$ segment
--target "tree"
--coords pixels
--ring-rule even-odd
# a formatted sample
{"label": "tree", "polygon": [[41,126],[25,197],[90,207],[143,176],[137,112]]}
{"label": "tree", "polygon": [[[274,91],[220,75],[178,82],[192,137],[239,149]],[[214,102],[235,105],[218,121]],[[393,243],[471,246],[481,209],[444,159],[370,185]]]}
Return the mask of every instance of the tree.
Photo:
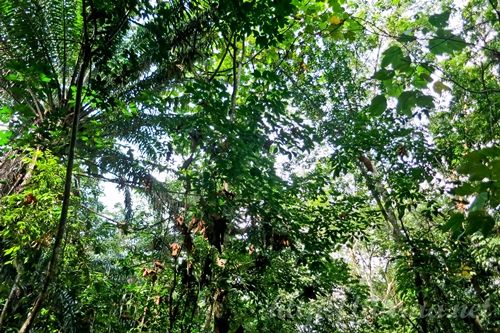
{"label": "tree", "polygon": [[[498,216],[497,146],[498,116],[495,106],[498,89],[496,36],[490,32],[498,25],[498,13],[490,2],[474,0],[463,4],[426,2],[416,5],[407,1],[362,4],[348,1],[115,1],[103,3],[85,1],[55,3],[50,1],[2,2],[0,80],[0,120],[8,126],[1,132],[0,195],[0,243],[4,249],[0,271],[7,287],[0,288],[3,305],[0,326],[8,328],[23,326],[21,330],[217,332],[465,332],[497,329],[496,303]],[[115,183],[124,196],[123,205],[110,212],[99,203],[102,181]]]}

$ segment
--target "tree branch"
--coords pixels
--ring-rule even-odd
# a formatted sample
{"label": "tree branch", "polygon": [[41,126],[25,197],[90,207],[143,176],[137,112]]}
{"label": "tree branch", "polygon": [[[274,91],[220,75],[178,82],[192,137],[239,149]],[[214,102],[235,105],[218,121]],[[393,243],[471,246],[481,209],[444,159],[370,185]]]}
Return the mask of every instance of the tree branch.
{"label": "tree branch", "polygon": [[242,43],[241,58],[239,62],[237,58],[238,56],[236,41],[236,36],[235,38],[235,42],[233,46],[234,50],[232,57],[233,57],[233,89],[231,99],[231,104],[230,111],[229,115],[231,119],[234,119],[236,108],[236,102],[238,90],[239,87],[243,61],[245,53],[245,37],[242,38]]}

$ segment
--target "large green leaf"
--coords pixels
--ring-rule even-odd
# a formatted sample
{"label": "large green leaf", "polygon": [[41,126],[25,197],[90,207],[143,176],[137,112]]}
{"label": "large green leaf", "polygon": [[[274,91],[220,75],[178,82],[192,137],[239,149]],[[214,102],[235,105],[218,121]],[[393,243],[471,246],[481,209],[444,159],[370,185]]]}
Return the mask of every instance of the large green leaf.
{"label": "large green leaf", "polygon": [[386,110],[387,106],[387,101],[385,96],[383,95],[378,95],[372,99],[371,104],[369,108],[371,114],[375,116],[379,116],[380,115]]}
{"label": "large green leaf", "polygon": [[395,74],[393,70],[388,70],[383,68],[375,73],[373,77],[374,79],[381,80],[385,80],[393,78]]}
{"label": "large green leaf", "polygon": [[452,190],[451,191],[452,194],[459,196],[464,196],[471,195],[477,192],[477,186],[474,185],[474,184],[467,182],[465,183],[460,185]]}
{"label": "large green leaf", "polygon": [[404,55],[402,49],[397,45],[393,45],[383,52],[381,64],[382,68],[392,65],[392,69],[397,70],[404,71],[410,68],[411,63],[411,59],[407,56]]}
{"label": "large green leaf", "polygon": [[483,164],[475,164],[473,168],[469,173],[470,177],[470,180],[475,181],[480,181],[486,178],[489,178],[491,174],[491,170],[486,166]]}
{"label": "large green leaf", "polygon": [[457,36],[446,30],[438,31],[437,36],[431,39],[429,43],[428,47],[431,53],[438,55],[448,53],[452,53],[455,51],[459,51],[465,48],[467,44],[464,39],[459,36]]}
{"label": "large green leaf", "polygon": [[433,108],[434,106],[433,97],[428,95],[421,95],[416,97],[416,105],[417,105],[424,108]]}
{"label": "large green leaf", "polygon": [[488,236],[491,232],[495,225],[495,219],[483,210],[478,210],[473,212],[469,213],[467,220],[467,224],[466,233],[470,235],[480,230],[484,236]]}
{"label": "large green leaf", "polygon": [[0,130],[0,146],[6,145],[9,141],[10,137],[12,136],[12,132],[7,130]]}
{"label": "large green leaf", "polygon": [[398,99],[398,102],[396,110],[400,113],[405,114],[403,115],[411,116],[411,112],[413,107],[415,106],[417,102],[418,92],[416,91],[405,91],[403,92],[402,92]]}
{"label": "large green leaf", "polygon": [[399,36],[397,40],[400,42],[404,43],[411,42],[416,40],[416,38],[411,31],[405,31]]}
{"label": "large green leaf", "polygon": [[0,122],[6,123],[9,121],[12,114],[12,111],[6,106],[4,106],[0,108]]}
{"label": "large green leaf", "polygon": [[445,28],[448,24],[448,20],[450,15],[450,11],[446,11],[440,14],[437,14],[429,16],[429,23],[438,28]]}
{"label": "large green leaf", "polygon": [[447,222],[441,228],[445,231],[449,231],[454,235],[452,236],[456,237],[462,232],[463,228],[463,223],[465,220],[464,214],[460,213],[456,213],[452,215],[451,216]]}
{"label": "large green leaf", "polygon": [[482,192],[477,195],[475,199],[471,205],[469,209],[470,212],[479,211],[477,210],[482,210],[485,206],[488,200],[488,193],[484,192]]}

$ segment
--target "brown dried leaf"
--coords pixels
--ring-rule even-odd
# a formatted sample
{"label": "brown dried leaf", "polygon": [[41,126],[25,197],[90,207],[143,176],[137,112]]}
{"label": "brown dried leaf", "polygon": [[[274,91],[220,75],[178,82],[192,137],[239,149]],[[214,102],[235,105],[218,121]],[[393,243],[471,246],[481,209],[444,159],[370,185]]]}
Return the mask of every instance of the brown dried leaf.
{"label": "brown dried leaf", "polygon": [[181,248],[181,246],[177,243],[173,243],[171,244],[170,245],[170,249],[173,257],[177,257],[179,255]]}

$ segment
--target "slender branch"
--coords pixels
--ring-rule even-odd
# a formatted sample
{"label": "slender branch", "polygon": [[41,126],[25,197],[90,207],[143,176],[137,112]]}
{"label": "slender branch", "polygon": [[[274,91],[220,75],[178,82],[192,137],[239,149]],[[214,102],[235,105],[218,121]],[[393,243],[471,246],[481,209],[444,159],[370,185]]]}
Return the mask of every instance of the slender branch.
{"label": "slender branch", "polygon": [[236,43],[236,36],[235,38],[235,42],[233,46],[234,50],[233,57],[233,89],[231,99],[231,104],[230,111],[229,115],[231,119],[234,119],[236,108],[236,102],[240,81],[243,61],[245,53],[245,37],[242,38],[242,43],[241,58],[238,62],[237,56],[238,58],[238,51]]}
{"label": "slender branch", "polygon": [[17,272],[15,280],[8,297],[5,302],[0,315],[0,328],[2,327],[5,319],[6,319],[8,311],[9,308],[11,303],[14,299],[16,295],[16,291],[18,290],[18,287],[21,275],[20,272]]}
{"label": "slender branch", "polygon": [[131,18],[128,18],[128,21],[136,25],[141,27],[146,28],[146,26],[144,24],[140,23],[135,20]]}
{"label": "slender branch", "polygon": [[402,236],[401,231],[398,225],[397,220],[392,210],[387,207],[387,198],[385,198],[383,192],[385,189],[381,188],[381,186],[377,186],[376,182],[373,179],[368,173],[367,168],[362,164],[361,160],[368,159],[364,156],[360,156],[360,160],[357,161],[357,165],[365,179],[366,183],[376,202],[384,218],[391,226],[394,239],[398,242],[402,240]]}
{"label": "slender branch", "polygon": [[462,84],[456,80],[448,73],[443,69],[436,65],[431,64],[427,64],[431,67],[440,72],[444,74],[446,79],[465,91],[470,92],[468,93],[478,94],[499,93],[500,89],[489,88],[485,86],[483,86],[484,90],[474,90],[466,87]]}
{"label": "slender branch", "polygon": [[[488,103],[488,120],[490,139],[494,141],[494,129],[493,131],[494,123],[494,119],[493,112],[492,110],[495,104],[491,99],[489,94],[487,93],[486,92],[485,96]],[[481,74],[480,74],[482,86],[483,86],[483,89],[486,89],[485,71],[488,66],[483,66],[481,63]]]}
{"label": "slender branch", "polygon": [[170,333],[172,332],[175,319],[173,308],[173,294],[177,284],[177,262],[178,258],[176,256],[175,260],[173,274],[173,278],[172,285],[169,291],[169,298],[168,296],[169,302],[169,327],[168,332]]}
{"label": "slender branch", "polygon": [[[362,26],[368,31],[376,35],[381,36],[387,37],[398,40],[401,37],[388,32],[379,27],[374,23],[360,17],[350,16],[351,19]],[[443,42],[450,41],[461,43],[465,45],[473,47],[479,45],[473,43],[467,42],[463,40],[454,38],[451,36],[446,37],[442,36],[432,35],[434,36],[414,38],[421,41],[424,40],[431,40],[435,38],[443,39]],[[487,51],[497,52],[497,50],[486,46],[479,46],[480,49],[489,50]],[[374,30],[367,29],[367,25],[370,25]],[[363,24],[363,22],[367,24]],[[377,30],[378,32],[374,31]]]}
{"label": "slender branch", "polygon": [[198,283],[198,287],[196,291],[195,300],[196,301],[192,303],[192,309],[190,319],[187,328],[186,332],[191,332],[191,327],[194,321],[194,317],[196,313],[199,295],[201,288],[201,279],[199,279]]}
{"label": "slender branch", "polygon": [[44,112],[43,111],[43,106],[41,110],[41,106],[38,100],[35,95],[31,89],[27,89],[28,92],[32,99],[33,103],[35,106],[36,116],[41,120],[43,120],[43,116]]}
{"label": "slender branch", "polygon": [[210,83],[215,77],[219,72],[220,69],[225,59],[229,49],[229,44],[226,44],[226,46],[222,57],[217,67],[210,77],[208,81]]}
{"label": "slender branch", "polygon": [[80,205],[80,207],[81,207],[95,215],[100,217],[108,221],[108,223],[117,227],[118,227],[124,223],[119,221],[118,221],[107,216],[98,212],[91,208],[85,205]]}
{"label": "slender branch", "polygon": [[500,21],[500,11],[498,10],[496,5],[497,1],[489,0],[488,1],[489,3],[492,7],[497,16],[497,20]]}
{"label": "slender branch", "polygon": [[63,95],[66,90],[66,83],[67,77],[66,79],[67,65],[67,44],[66,37],[67,39],[66,14],[66,4],[65,0],[62,1],[63,11],[63,59],[62,80],[62,90],[60,93],[59,98],[62,99]]}

